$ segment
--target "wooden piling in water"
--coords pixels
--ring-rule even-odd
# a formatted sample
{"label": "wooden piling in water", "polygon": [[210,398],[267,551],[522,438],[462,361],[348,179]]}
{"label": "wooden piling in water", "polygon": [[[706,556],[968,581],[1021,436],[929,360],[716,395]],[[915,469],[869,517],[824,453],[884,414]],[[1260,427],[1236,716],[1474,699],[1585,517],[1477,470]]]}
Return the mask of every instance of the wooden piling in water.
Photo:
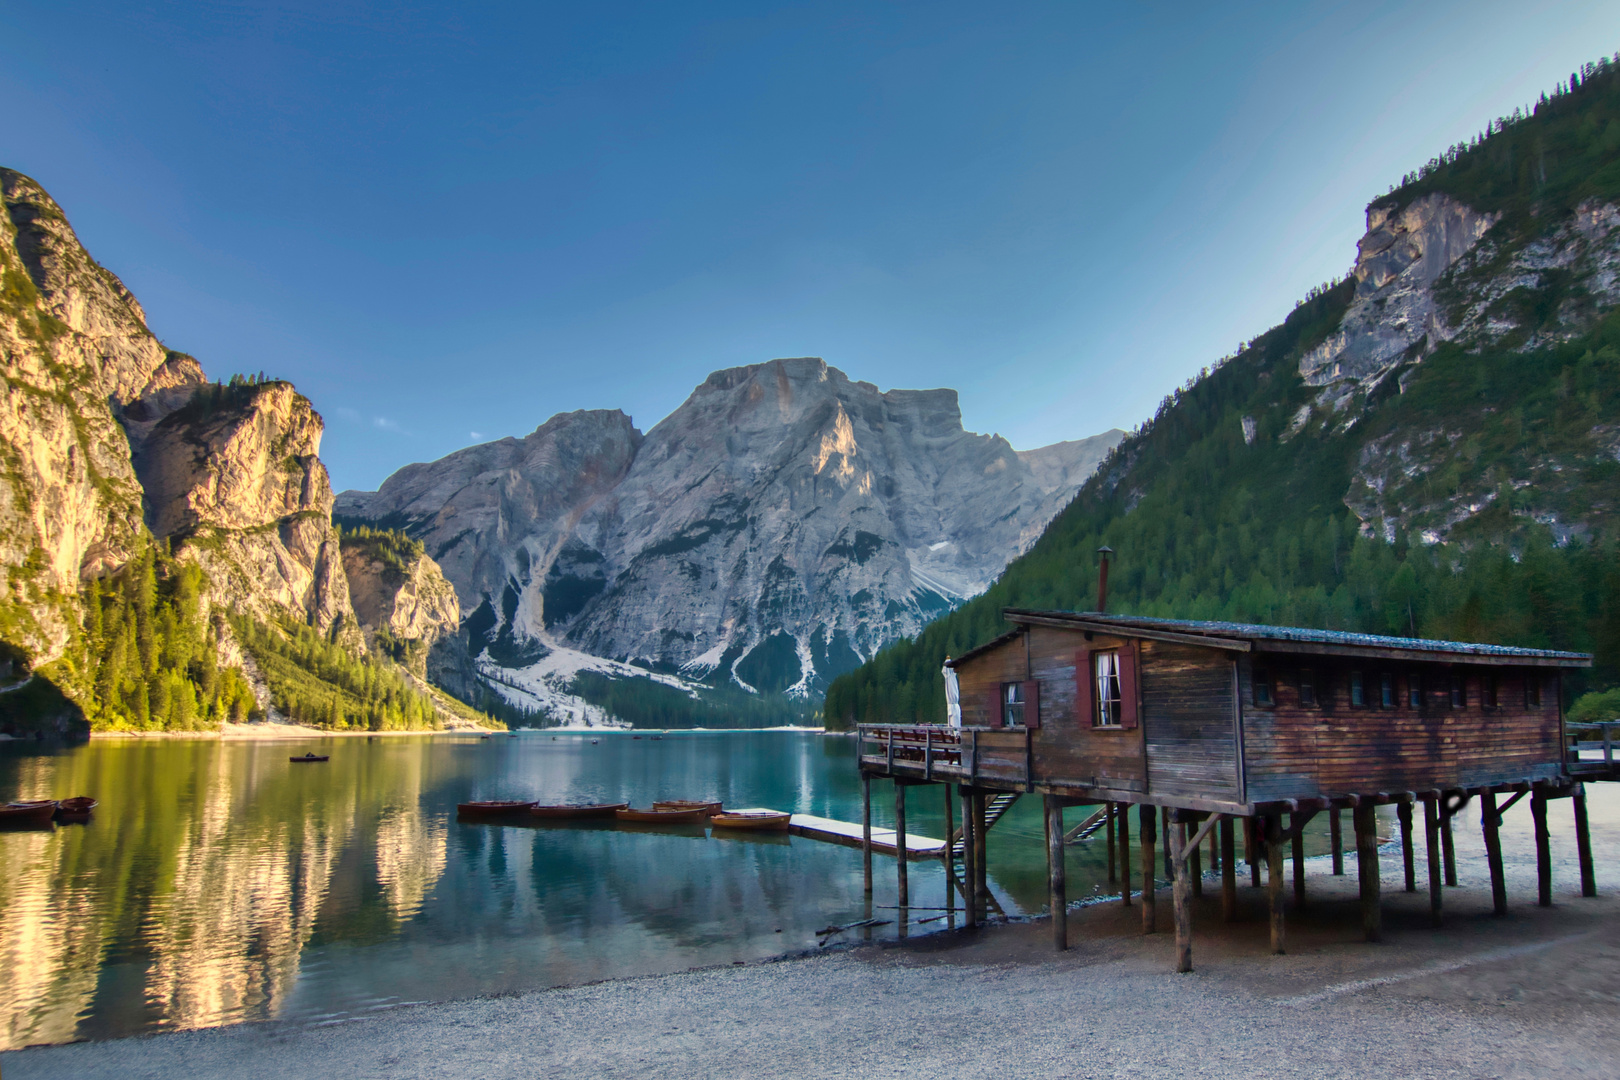
{"label": "wooden piling in water", "polygon": [[1404,861],[1404,892],[1415,892],[1415,854],[1412,843],[1413,825],[1413,812],[1411,804],[1403,801],[1397,805],[1397,815],[1400,827]]}
{"label": "wooden piling in water", "polygon": [[1336,806],[1329,810],[1330,830],[1330,840],[1332,851],[1332,874],[1336,876],[1344,876],[1343,844],[1341,818],[1341,810]]}
{"label": "wooden piling in water", "polygon": [[974,798],[969,787],[959,786],[958,790],[961,803],[962,818],[963,862],[965,898],[964,926],[973,927],[978,925],[979,902],[977,896],[977,876],[975,862],[976,840],[974,833],[974,819],[972,808]]}
{"label": "wooden piling in water", "polygon": [[873,870],[871,824],[871,775],[863,770],[861,774],[863,813],[863,841],[862,845],[863,863],[864,895],[869,898],[873,895]]}
{"label": "wooden piling in water", "polygon": [[976,878],[975,890],[977,899],[978,913],[981,920],[988,919],[988,894],[986,806],[988,797],[982,792],[976,792],[974,799],[974,842],[975,854],[974,863]]}
{"label": "wooden piling in water", "polygon": [[1581,878],[1581,896],[1590,898],[1597,895],[1588,821],[1584,783],[1577,783],[1573,790],[1572,800]]}
{"label": "wooden piling in water", "polygon": [[897,778],[894,783],[895,801],[896,862],[897,868],[898,903],[902,910],[909,907],[908,849],[907,844],[905,784]]}
{"label": "wooden piling in water", "polygon": [[1108,883],[1113,884],[1117,881],[1115,819],[1117,803],[1110,801],[1105,805],[1105,830],[1107,838]]}
{"label": "wooden piling in water", "polygon": [[1058,951],[1065,951],[1067,947],[1065,852],[1062,803],[1055,797],[1048,794],[1045,798],[1048,840],[1049,888],[1054,947]]}
{"label": "wooden piling in water", "polygon": [[1538,882],[1538,906],[1552,907],[1552,866],[1550,850],[1550,837],[1547,821],[1547,798],[1542,790],[1534,790],[1531,796],[1531,807],[1534,826]]}
{"label": "wooden piling in water", "polygon": [[1237,900],[1235,854],[1235,827],[1231,817],[1224,814],[1218,828],[1220,834],[1222,886],[1222,920],[1229,923],[1235,921],[1237,916]]}
{"label": "wooden piling in water", "polygon": [[1132,883],[1133,876],[1130,855],[1130,831],[1129,804],[1116,805],[1116,821],[1118,826],[1120,850],[1121,898],[1122,906],[1129,907],[1131,903]]}
{"label": "wooden piling in water", "polygon": [[1176,972],[1192,971],[1191,954],[1191,868],[1189,864],[1196,853],[1196,848],[1191,852],[1186,850],[1186,826],[1183,812],[1175,811],[1169,815],[1167,845],[1173,870],[1172,893],[1176,951]]}
{"label": "wooden piling in water", "polygon": [[1355,807],[1353,813],[1353,821],[1356,835],[1361,909],[1365,940],[1371,942],[1381,941],[1381,880],[1377,844],[1376,821],[1376,806],[1369,801]]}
{"label": "wooden piling in water", "polygon": [[1439,845],[1439,807],[1436,799],[1427,799],[1423,802],[1430,903],[1431,926],[1440,927],[1442,920],[1442,875]]}
{"label": "wooden piling in water", "polygon": [[1144,934],[1153,934],[1156,929],[1156,899],[1155,880],[1157,869],[1155,861],[1155,845],[1157,834],[1157,809],[1150,803],[1139,804],[1139,819],[1142,877],[1142,925]]}
{"label": "wooden piling in water", "polygon": [[1491,882],[1494,917],[1504,917],[1507,911],[1504,874],[1499,833],[1500,821],[1494,793],[1487,791],[1481,794],[1481,806],[1482,828]]}

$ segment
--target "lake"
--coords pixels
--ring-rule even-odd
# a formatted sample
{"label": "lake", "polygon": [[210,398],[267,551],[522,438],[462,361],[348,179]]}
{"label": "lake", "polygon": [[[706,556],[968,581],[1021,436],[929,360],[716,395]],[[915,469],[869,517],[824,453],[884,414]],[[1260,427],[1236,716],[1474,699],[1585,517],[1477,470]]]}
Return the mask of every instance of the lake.
{"label": "lake", "polygon": [[[661,828],[585,823],[499,825],[458,821],[455,803],[486,798],[645,804],[659,798],[699,798],[860,821],[860,791],[853,739],[800,731],[587,733],[264,740],[108,739],[51,751],[32,743],[0,743],[0,799],[95,796],[102,802],[90,824],[0,833],[0,1049],[266,1019],[303,1024],[330,1023],[412,1001],[451,999],[764,958],[818,947],[818,930],[868,918],[859,850],[800,837],[726,837],[697,827]],[[990,834],[989,877],[997,901],[1008,914],[1039,912],[1047,901],[1043,823],[1038,797],[1022,798]],[[945,876],[940,861],[911,862],[911,936],[945,928]],[[1068,848],[1069,895],[1075,900],[1106,891],[1106,844],[1099,838]],[[907,825],[914,835],[944,836],[942,787],[910,788]],[[894,860],[877,856],[872,918],[896,919]],[[893,788],[874,782],[874,823],[893,824]],[[291,764],[287,758],[310,747],[332,756],[325,764]],[[895,923],[833,937],[897,935]],[[1071,825],[1090,811],[1070,809]]]}

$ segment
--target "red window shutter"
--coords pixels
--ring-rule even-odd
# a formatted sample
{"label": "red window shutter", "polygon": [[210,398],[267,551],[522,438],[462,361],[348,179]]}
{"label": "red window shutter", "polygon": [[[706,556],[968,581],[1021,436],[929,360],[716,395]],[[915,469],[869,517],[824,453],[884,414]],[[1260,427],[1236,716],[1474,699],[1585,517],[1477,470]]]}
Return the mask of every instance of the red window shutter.
{"label": "red window shutter", "polygon": [[1125,728],[1136,728],[1138,724],[1138,650],[1135,642],[1128,642],[1118,651],[1121,699],[1121,726]]}
{"label": "red window shutter", "polygon": [[1092,652],[1091,648],[1081,648],[1075,653],[1076,709],[1076,719],[1083,728],[1093,725],[1095,711],[1094,702],[1094,681],[1091,662]]}
{"label": "red window shutter", "polygon": [[1038,729],[1040,725],[1040,717],[1039,708],[1040,704],[1039,683],[1036,679],[1023,682],[1025,726],[1030,729]]}
{"label": "red window shutter", "polygon": [[989,702],[987,720],[990,727],[997,728],[1003,727],[1003,691],[999,683],[988,695]]}

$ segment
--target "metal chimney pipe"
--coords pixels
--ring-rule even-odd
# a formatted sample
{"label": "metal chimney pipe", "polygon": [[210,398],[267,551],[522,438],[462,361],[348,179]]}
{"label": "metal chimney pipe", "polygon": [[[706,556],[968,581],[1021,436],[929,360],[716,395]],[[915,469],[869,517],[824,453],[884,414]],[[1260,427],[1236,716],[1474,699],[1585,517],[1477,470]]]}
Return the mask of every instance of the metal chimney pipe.
{"label": "metal chimney pipe", "polygon": [[1097,605],[1096,610],[1100,613],[1106,613],[1107,607],[1108,560],[1113,553],[1112,549],[1105,545],[1096,550],[1100,557],[1099,568]]}

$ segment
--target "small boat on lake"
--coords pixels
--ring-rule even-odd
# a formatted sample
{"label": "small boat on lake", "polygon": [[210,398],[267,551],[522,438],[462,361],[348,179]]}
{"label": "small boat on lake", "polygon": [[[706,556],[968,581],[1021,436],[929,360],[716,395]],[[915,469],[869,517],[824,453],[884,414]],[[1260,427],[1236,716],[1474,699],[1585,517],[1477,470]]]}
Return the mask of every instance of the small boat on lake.
{"label": "small boat on lake", "polygon": [[556,805],[532,805],[529,812],[535,817],[553,819],[573,819],[612,818],[617,811],[629,809],[627,803],[608,804]]}
{"label": "small boat on lake", "polygon": [[791,818],[790,813],[771,811],[734,811],[727,813],[717,813],[709,819],[710,825],[716,828],[740,829],[783,832],[789,829]]}
{"label": "small boat on lake", "polygon": [[526,813],[536,804],[532,801],[500,800],[488,800],[463,803],[457,805],[458,814],[466,816],[499,817]]}
{"label": "small boat on lake", "polygon": [[665,800],[652,803],[654,810],[686,810],[701,809],[711,815],[721,813],[723,809],[722,801]]}
{"label": "small boat on lake", "polygon": [[82,796],[61,800],[57,805],[55,816],[58,820],[73,822],[87,821],[91,813],[98,804],[97,800],[91,797]]}
{"label": "small boat on lake", "polygon": [[667,824],[671,825],[702,824],[708,820],[710,812],[702,806],[694,809],[663,809],[655,808],[647,810],[627,809],[616,810],[614,816],[618,821],[648,824]]}
{"label": "small boat on lake", "polygon": [[54,801],[26,801],[13,802],[0,806],[0,824],[29,826],[48,825],[56,813],[58,804]]}
{"label": "small boat on lake", "polygon": [[329,760],[329,755],[317,755],[312,752],[306,752],[306,754],[299,756],[290,756],[289,761],[295,763],[325,762]]}

